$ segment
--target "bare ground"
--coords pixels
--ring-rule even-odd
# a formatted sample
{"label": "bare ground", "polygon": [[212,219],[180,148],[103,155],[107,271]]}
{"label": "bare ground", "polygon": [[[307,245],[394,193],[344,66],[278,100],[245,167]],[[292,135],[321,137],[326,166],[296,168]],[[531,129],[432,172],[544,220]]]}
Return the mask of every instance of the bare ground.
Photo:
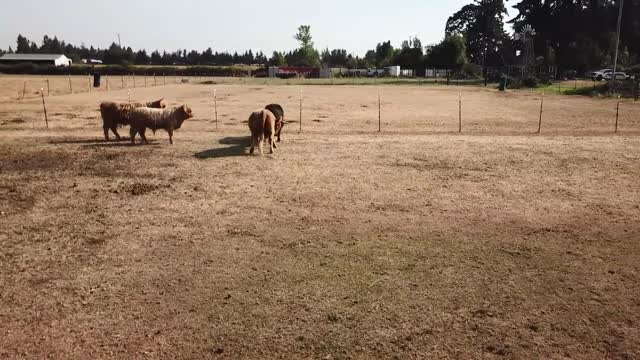
{"label": "bare ground", "polygon": [[[45,130],[39,99],[1,101],[0,113],[0,358],[117,359],[318,358],[323,359],[417,358],[640,359],[640,184],[640,108],[634,103],[623,103],[619,135],[612,135],[616,104],[612,101],[548,96],[542,135],[537,137],[539,94],[503,93],[473,88],[383,87],[383,133],[377,134],[377,87],[306,87],[303,132],[298,134],[298,122],[286,125],[284,141],[275,155],[247,157],[247,114],[270,101],[284,104],[288,119],[297,121],[299,88],[217,85],[220,106],[218,131],[212,121],[212,86],[183,85],[134,90],[135,100],[150,100],[165,96],[174,104],[188,102],[198,115],[176,134],[177,145],[169,146],[166,134],[158,132],[151,147],[102,142],[98,103],[103,100],[127,100],[127,91],[47,97],[52,128]],[[457,135],[458,93],[463,92],[463,135]]]}

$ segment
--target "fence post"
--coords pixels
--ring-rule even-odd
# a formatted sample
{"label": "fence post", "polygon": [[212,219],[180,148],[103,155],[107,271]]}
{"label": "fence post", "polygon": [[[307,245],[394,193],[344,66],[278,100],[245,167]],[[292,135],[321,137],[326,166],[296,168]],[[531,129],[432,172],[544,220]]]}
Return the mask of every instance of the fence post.
{"label": "fence post", "polygon": [[71,75],[69,73],[68,77],[70,92],[72,94],[73,94],[73,90],[72,85]]}
{"label": "fence post", "polygon": [[544,92],[542,92],[540,108],[539,121],[539,125],[538,129],[537,134],[540,134],[541,132],[542,118],[543,112],[544,96]]}
{"label": "fence post", "polygon": [[381,132],[381,98],[380,89],[378,92],[378,106],[379,114],[378,113],[379,120],[379,124],[378,122],[379,127],[378,132]]}
{"label": "fence post", "polygon": [[461,91],[459,94],[459,133],[463,132],[462,131],[462,102]]}
{"label": "fence post", "polygon": [[91,79],[92,80],[90,75],[86,75],[88,76],[88,92],[91,93],[92,91],[92,83]]}
{"label": "fence post", "polygon": [[217,89],[214,89],[214,103],[215,119],[216,129],[218,129],[218,115],[217,98]]}
{"label": "fence post", "polygon": [[301,87],[300,89],[300,116],[299,131],[302,132],[302,117],[303,99],[303,91]]}
{"label": "fence post", "polygon": [[23,90],[21,99],[24,99],[25,97],[26,92],[26,88],[27,80],[24,80],[23,85]]}
{"label": "fence post", "polygon": [[154,72],[153,76],[154,82],[154,86],[157,86],[157,82],[156,75]]}
{"label": "fence post", "polygon": [[41,88],[41,94],[43,107],[45,119],[46,127],[48,130],[48,117],[47,112],[44,95],[44,90],[45,89]]}
{"label": "fence post", "polygon": [[619,119],[620,101],[620,96],[618,96],[618,100],[616,110],[616,114],[615,129],[614,133],[618,134],[618,125]]}
{"label": "fence post", "polygon": [[147,85],[147,75],[145,71],[144,78],[144,86],[146,89]]}
{"label": "fence post", "polygon": [[135,73],[132,73],[133,87],[134,88],[136,88],[136,84]]}
{"label": "fence post", "polygon": [[121,89],[124,89],[125,88],[124,83],[124,75],[121,75]]}
{"label": "fence post", "polygon": [[106,87],[106,91],[110,91],[110,87],[108,73],[106,76],[105,74]]}
{"label": "fence post", "polygon": [[47,96],[50,96],[50,81],[48,77],[46,81],[47,83]]}
{"label": "fence post", "polygon": [[163,85],[166,85],[166,75],[167,74],[163,73]]}

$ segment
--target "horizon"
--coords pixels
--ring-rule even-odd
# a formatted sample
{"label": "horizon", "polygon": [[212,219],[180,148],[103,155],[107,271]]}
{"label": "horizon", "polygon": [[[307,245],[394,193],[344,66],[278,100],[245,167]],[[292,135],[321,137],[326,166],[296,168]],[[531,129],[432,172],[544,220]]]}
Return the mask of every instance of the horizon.
{"label": "horizon", "polygon": [[[467,0],[454,0],[444,3],[433,0],[405,0],[402,7],[396,7],[399,17],[388,16],[389,4],[378,0],[366,2],[358,1],[347,4],[333,0],[329,0],[319,7],[298,14],[300,7],[291,0],[280,0],[278,4],[250,1],[243,4],[215,4],[200,0],[187,0],[200,10],[196,13],[184,13],[185,5],[169,3],[159,6],[150,0],[141,0],[131,4],[123,0],[115,0],[108,4],[104,3],[90,4],[76,0],[67,1],[66,7],[39,0],[27,0],[5,4],[0,20],[9,31],[0,32],[0,49],[16,49],[16,39],[19,34],[40,45],[44,35],[78,46],[94,47],[104,49],[114,43],[118,44],[120,35],[122,46],[137,50],[174,52],[179,49],[203,51],[210,47],[215,52],[243,53],[251,49],[255,53],[262,51],[268,57],[275,51],[290,51],[300,46],[293,37],[299,25],[310,25],[315,47],[320,51],[324,49],[345,49],[348,53],[362,57],[369,50],[374,49],[379,42],[390,41],[395,48],[411,37],[417,37],[426,45],[437,43],[444,37],[444,27],[449,16],[471,1]],[[35,6],[42,10],[25,20],[21,14],[32,11]],[[226,15],[211,24],[207,18],[221,12]],[[54,19],[73,18],[74,22],[61,22]],[[513,9],[507,5],[510,14],[507,19],[513,17]],[[168,23],[185,25],[175,27],[165,25]],[[141,28],[149,28],[149,31],[136,31]],[[124,8],[132,10],[122,14]],[[342,29],[348,29],[347,37]],[[275,18],[279,21],[268,21]]]}

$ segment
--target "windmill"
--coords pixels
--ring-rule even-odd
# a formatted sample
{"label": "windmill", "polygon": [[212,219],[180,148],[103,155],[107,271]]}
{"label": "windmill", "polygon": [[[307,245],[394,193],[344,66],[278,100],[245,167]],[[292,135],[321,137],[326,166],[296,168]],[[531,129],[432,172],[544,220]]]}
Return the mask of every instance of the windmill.
{"label": "windmill", "polygon": [[536,33],[535,29],[530,25],[528,24],[523,26],[521,30],[515,34],[515,39],[522,42],[523,47],[522,56],[523,74],[527,71],[529,67],[535,65],[535,58],[534,41]]}

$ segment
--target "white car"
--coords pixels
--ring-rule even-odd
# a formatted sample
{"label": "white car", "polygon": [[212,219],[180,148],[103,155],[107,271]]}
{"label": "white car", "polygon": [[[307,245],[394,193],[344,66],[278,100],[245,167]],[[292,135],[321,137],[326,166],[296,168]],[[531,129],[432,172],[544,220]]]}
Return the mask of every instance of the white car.
{"label": "white car", "polygon": [[[616,72],[615,79],[618,80],[625,80],[629,79],[629,77],[626,73],[622,72]],[[611,80],[613,72],[614,71],[611,71],[604,74],[604,80]]]}
{"label": "white car", "polygon": [[592,72],[590,75],[591,79],[595,81],[600,81],[604,79],[606,73],[610,73],[614,71],[611,69],[602,69]]}

